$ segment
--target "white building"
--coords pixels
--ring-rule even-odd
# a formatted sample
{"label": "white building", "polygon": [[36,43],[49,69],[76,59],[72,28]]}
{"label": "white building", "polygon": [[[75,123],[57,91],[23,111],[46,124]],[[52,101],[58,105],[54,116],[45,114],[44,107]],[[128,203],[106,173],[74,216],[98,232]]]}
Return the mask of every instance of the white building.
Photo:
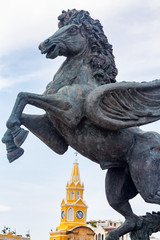
{"label": "white building", "polygon": [[[117,228],[121,225],[122,225],[123,222],[119,221],[106,220],[104,221],[90,221],[87,223],[91,226],[95,233],[95,240],[105,240],[105,239],[111,231],[116,229]],[[130,238],[129,234],[127,234],[121,237],[120,236],[120,240],[130,240]]]}

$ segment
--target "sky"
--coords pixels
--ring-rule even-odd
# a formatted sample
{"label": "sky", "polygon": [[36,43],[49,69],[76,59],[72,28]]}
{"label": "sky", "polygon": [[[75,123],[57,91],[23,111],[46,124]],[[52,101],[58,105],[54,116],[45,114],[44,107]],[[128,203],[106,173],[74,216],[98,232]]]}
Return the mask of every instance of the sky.
{"label": "sky", "polygon": [[[119,73],[116,81],[149,81],[160,78],[160,0],[109,0],[89,1],[81,0],[56,1],[50,0],[6,0],[1,2],[0,25],[0,34],[1,38],[0,51],[0,107],[1,111],[0,124],[0,137],[2,138],[6,128],[5,124],[10,114],[17,95],[20,91],[37,93],[41,94],[45,89],[46,85],[50,82],[65,58],[60,57],[53,60],[47,59],[42,55],[38,49],[39,43],[46,39],[56,31],[58,22],[57,18],[61,13],[62,10],[73,9],[89,11],[92,18],[99,19],[104,28],[104,31],[109,41],[113,46],[116,63]],[[30,132],[23,146],[25,152],[23,156],[9,165],[6,155],[5,145],[0,142],[0,231],[6,226],[11,228],[11,230],[16,230],[17,234],[25,234],[29,229],[32,240],[45,240],[49,239],[50,228],[54,230],[60,224],[60,205],[62,200],[65,196],[65,189],[67,181],[69,180],[75,156],[75,150],[70,148],[65,154],[60,156],[52,151]],[[79,154],[78,157],[81,179],[84,183],[85,187],[84,199],[88,206],[88,215],[87,220],[97,220],[101,219],[124,220],[122,216],[112,209],[107,203],[104,190],[104,182],[106,171],[102,171],[98,165],[85,158]],[[147,204],[139,195],[131,201],[133,209],[137,214],[142,215],[149,211],[160,211],[160,206],[153,204]],[[159,121],[155,123],[144,126],[141,128],[146,131],[156,131],[160,133],[160,126]],[[41,114],[42,111],[28,105],[25,109],[25,113],[32,113]]]}

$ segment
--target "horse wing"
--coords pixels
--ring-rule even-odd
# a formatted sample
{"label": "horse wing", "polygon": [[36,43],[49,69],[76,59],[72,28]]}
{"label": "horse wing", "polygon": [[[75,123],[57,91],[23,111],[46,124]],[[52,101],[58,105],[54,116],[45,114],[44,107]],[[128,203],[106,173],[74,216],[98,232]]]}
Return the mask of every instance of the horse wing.
{"label": "horse wing", "polygon": [[156,121],[156,120],[160,119],[160,80],[156,80],[151,82],[144,82],[140,83],[136,82],[128,82],[114,83],[103,85],[90,92],[86,100],[86,116],[96,125],[106,129],[112,130],[116,130],[129,127],[138,126]]}

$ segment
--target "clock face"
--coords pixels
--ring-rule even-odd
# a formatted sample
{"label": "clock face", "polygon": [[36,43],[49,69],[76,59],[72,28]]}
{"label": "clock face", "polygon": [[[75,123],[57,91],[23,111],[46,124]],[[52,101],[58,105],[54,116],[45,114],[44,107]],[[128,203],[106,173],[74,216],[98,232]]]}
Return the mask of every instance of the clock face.
{"label": "clock face", "polygon": [[65,212],[63,210],[61,213],[61,218],[64,219],[65,217]]}
{"label": "clock face", "polygon": [[76,215],[77,219],[82,219],[84,214],[82,214],[84,213],[80,210],[76,212]]}

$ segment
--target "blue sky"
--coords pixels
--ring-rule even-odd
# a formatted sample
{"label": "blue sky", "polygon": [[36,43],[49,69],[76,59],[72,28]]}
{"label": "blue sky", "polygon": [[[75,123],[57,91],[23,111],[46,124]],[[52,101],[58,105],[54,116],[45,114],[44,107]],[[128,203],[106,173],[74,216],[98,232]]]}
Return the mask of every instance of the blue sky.
{"label": "blue sky", "polygon": [[[104,31],[113,47],[116,62],[119,72],[117,79],[119,81],[149,81],[160,77],[160,4],[159,0],[101,0],[97,1],[71,0],[66,1],[62,0],[58,2],[51,0],[42,1],[20,0],[6,0],[1,3],[0,26],[1,43],[0,46],[0,107],[1,111],[0,128],[0,136],[2,137],[6,129],[5,123],[11,112],[15,100],[18,93],[22,91],[37,93],[41,93],[45,90],[45,86],[51,81],[53,76],[64,59],[63,57],[52,60],[47,59],[39,52],[38,47],[39,43],[54,33],[57,29],[57,17],[63,9],[65,10],[74,8],[88,10],[94,19],[99,19],[104,27]],[[48,148],[37,138],[30,133],[23,146],[25,152],[23,156],[11,164],[9,164],[6,155],[5,146],[0,142],[0,230],[5,226],[9,226],[12,230],[16,229],[17,233],[24,235],[29,228],[33,240],[39,239],[40,240],[49,239],[49,231],[59,225],[60,219],[60,205],[61,201],[65,196],[65,186],[70,177],[72,167],[75,157],[74,150],[70,148],[64,155],[60,156],[55,153]],[[85,185],[85,190],[84,199],[89,207],[88,210],[88,220],[111,219],[115,220],[124,219],[110,207],[106,200],[104,192],[104,185],[105,171],[102,171],[99,166],[78,154],[78,156],[81,178]],[[139,214],[145,214],[146,211],[160,211],[160,206],[147,204],[139,196],[131,201],[134,211]],[[144,126],[144,130],[152,130],[160,132],[160,126],[158,121],[156,123]],[[30,113],[40,113],[43,111],[27,105],[25,112]]]}

